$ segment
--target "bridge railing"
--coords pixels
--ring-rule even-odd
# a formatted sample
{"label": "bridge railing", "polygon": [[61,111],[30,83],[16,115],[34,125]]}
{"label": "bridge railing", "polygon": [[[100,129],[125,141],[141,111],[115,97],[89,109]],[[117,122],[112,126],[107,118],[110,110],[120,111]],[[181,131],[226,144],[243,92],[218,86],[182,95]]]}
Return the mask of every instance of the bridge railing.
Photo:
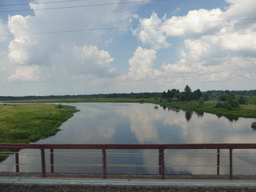
{"label": "bridge railing", "polygon": [[40,149],[42,177],[46,177],[46,170],[45,155],[46,155],[45,151],[46,149],[50,150],[50,161],[51,173],[54,173],[54,149],[88,149],[101,150],[102,168],[103,178],[107,178],[107,155],[106,150],[118,150],[120,149],[125,150],[136,149],[136,150],[140,149],[147,150],[147,149],[152,150],[158,150],[158,153],[154,153],[158,156],[158,160],[159,174],[163,180],[165,177],[165,155],[164,150],[172,150],[176,149],[183,150],[181,149],[188,150],[206,149],[216,150],[216,159],[217,175],[220,175],[220,150],[224,149],[229,150],[229,179],[232,180],[233,178],[233,149],[256,149],[256,143],[246,143],[248,144],[233,143],[217,144],[213,144],[0,144],[0,149],[15,149],[15,158],[16,172],[19,172],[20,165],[19,160],[19,150],[24,149]]}

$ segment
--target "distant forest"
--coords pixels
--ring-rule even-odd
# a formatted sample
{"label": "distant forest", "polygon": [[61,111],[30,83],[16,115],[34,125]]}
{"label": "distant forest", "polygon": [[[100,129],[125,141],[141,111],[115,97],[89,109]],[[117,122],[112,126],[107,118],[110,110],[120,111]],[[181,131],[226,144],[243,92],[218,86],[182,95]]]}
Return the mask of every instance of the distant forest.
{"label": "distant forest", "polygon": [[[59,95],[39,96],[0,96],[0,101],[5,102],[3,101],[24,100],[32,100],[53,99],[86,99],[115,98],[145,98],[143,99],[149,98],[162,97],[164,93],[165,95],[169,90],[166,92],[153,92],[133,93],[134,92],[128,93],[119,93],[103,94],[73,95]],[[220,96],[224,94],[228,95],[233,94],[236,96],[241,96],[252,97],[256,96],[256,90],[235,90],[237,91],[231,90],[209,90],[211,91],[201,92],[201,97],[203,97],[205,101],[206,100],[217,100]],[[178,91],[180,90],[176,89],[174,90]]]}

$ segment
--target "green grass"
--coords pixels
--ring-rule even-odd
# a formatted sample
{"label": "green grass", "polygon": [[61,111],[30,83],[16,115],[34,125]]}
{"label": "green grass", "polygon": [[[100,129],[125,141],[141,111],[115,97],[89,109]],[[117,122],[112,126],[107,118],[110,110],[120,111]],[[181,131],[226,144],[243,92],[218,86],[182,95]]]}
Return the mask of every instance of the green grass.
{"label": "green grass", "polygon": [[224,116],[232,118],[244,117],[247,118],[256,118],[256,105],[241,105],[240,108],[229,110],[222,108],[215,108],[217,101],[206,101],[201,107],[197,102],[193,101],[187,102],[179,102],[175,101],[169,102],[165,100],[164,99],[161,103],[158,98],[93,98],[89,99],[56,99],[34,100],[12,101],[9,102],[18,103],[66,103],[87,102],[106,102],[127,103],[141,103],[141,102],[158,104],[177,108],[188,111],[206,112],[209,113],[215,114],[218,116]]}
{"label": "green grass", "polygon": [[34,100],[13,101],[11,102],[24,103],[66,103],[87,102],[106,102],[127,103],[137,103],[141,102],[158,104],[163,105],[179,108],[184,110],[191,111],[206,112],[215,114],[220,116],[241,117],[256,118],[256,105],[241,105],[240,108],[236,109],[228,110],[221,108],[215,108],[215,103],[216,105],[217,101],[207,101],[201,106],[198,105],[198,102],[193,101],[187,102],[180,102],[172,101],[174,102],[169,102],[165,100],[162,102],[159,101],[159,98],[126,98],[100,98],[98,99],[56,99]]}
{"label": "green grass", "polygon": [[177,101],[170,102],[164,101],[161,103],[158,102],[158,104],[163,105],[174,107],[189,111],[193,111],[206,112],[218,115],[218,116],[237,117],[256,118],[256,111],[255,106],[240,105],[240,108],[229,110],[222,108],[215,108],[216,101],[212,101],[206,102],[201,106],[197,103],[199,102],[175,102]]}
{"label": "green grass", "polygon": [[[75,107],[62,105],[59,108],[59,105],[47,104],[22,104],[18,105],[12,104],[5,105],[0,105],[0,143],[25,143],[34,142],[40,139],[48,137],[56,134],[61,124],[68,119],[73,116],[76,111]],[[5,156],[0,156],[0,160],[5,158]],[[0,148],[0,152],[4,152]]]}

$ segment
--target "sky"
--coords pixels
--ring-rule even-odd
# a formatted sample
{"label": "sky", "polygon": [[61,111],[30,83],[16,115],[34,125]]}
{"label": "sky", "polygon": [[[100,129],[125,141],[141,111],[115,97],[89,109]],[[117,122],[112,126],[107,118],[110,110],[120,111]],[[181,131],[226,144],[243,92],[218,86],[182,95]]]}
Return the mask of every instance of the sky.
{"label": "sky", "polygon": [[211,1],[199,0],[62,0],[0,0],[0,96],[53,95],[69,95],[109,93],[152,92],[162,92],[171,89],[178,89],[182,92],[187,84],[193,90],[199,89],[203,91],[212,90],[247,90],[256,89],[256,0],[217,0]]}

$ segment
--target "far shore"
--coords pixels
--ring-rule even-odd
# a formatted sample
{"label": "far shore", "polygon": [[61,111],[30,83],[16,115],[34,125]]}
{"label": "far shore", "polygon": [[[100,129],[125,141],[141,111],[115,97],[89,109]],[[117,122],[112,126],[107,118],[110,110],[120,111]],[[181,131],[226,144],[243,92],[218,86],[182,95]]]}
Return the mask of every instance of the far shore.
{"label": "far shore", "polygon": [[[181,109],[187,111],[192,111],[205,112],[215,114],[219,116],[237,117],[252,118],[256,118],[256,105],[240,105],[240,108],[236,109],[229,110],[225,109],[215,108],[217,101],[205,101],[203,105],[199,106],[198,101],[182,102],[175,101],[169,102],[166,100],[162,100],[158,98],[90,98],[88,99],[55,99],[33,100],[24,100],[6,101],[6,103],[67,103],[90,102],[104,102],[127,103],[148,103],[157,104],[161,106],[173,107]],[[256,126],[256,123],[251,126]]]}

